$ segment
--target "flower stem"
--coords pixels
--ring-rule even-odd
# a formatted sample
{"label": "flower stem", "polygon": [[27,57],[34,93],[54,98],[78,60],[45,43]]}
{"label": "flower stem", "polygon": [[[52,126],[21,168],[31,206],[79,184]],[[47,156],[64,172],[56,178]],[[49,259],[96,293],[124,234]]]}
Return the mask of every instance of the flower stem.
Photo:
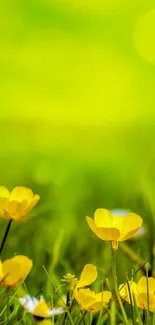
{"label": "flower stem", "polygon": [[[70,289],[67,293],[67,299],[66,304],[67,310],[69,310],[70,304],[70,297],[71,299],[70,294]],[[68,314],[66,310],[66,314],[65,312],[64,317],[62,325],[64,325],[66,322],[68,318]]]}
{"label": "flower stem", "polygon": [[115,252],[115,248],[114,250],[112,244],[111,246],[112,262],[112,271],[113,283],[116,296],[119,303],[120,307],[124,320],[125,324],[128,325],[128,320],[123,306],[119,292],[118,288],[117,279],[116,267]]}
{"label": "flower stem", "polygon": [[82,324],[80,323],[82,322],[84,318],[87,313],[87,311],[84,311],[84,312],[76,325]]}
{"label": "flower stem", "polygon": [[150,316],[149,307],[150,309],[150,304],[149,297],[150,299],[149,294],[149,290],[148,275],[148,264],[147,262],[146,269],[146,277],[147,291],[147,308],[146,312],[147,320],[147,324],[151,324]]}
{"label": "flower stem", "polygon": [[12,219],[10,219],[6,228],[3,239],[2,240],[0,247],[0,254],[1,256],[5,243],[9,233],[10,228],[12,223]]}
{"label": "flower stem", "polygon": [[136,324],[135,320],[134,307],[133,296],[131,291],[129,282],[128,277],[126,274],[126,281],[128,289],[129,296],[130,300],[131,312],[133,325],[135,325]]}

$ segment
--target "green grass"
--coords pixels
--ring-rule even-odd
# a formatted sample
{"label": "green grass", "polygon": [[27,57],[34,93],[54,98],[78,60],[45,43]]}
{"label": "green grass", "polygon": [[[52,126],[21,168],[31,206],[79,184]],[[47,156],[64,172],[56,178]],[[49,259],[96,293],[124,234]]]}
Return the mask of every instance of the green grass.
{"label": "green grass", "polygon": [[[119,208],[129,209],[141,215],[147,230],[145,235],[140,239],[125,242],[125,248],[121,244],[116,257],[118,281],[119,285],[125,281],[127,272],[129,279],[140,266],[140,259],[149,262],[154,273],[154,261],[152,255],[154,240],[153,226],[154,222],[153,212],[154,206],[153,196],[154,190],[150,181],[143,182],[144,187],[139,188],[139,184],[132,174],[128,175],[122,179],[117,176],[116,169],[112,166],[105,165],[103,169],[99,163],[79,164],[73,159],[60,166],[60,162],[55,158],[54,162],[50,159],[49,182],[47,176],[45,184],[38,178],[32,181],[31,172],[28,168],[23,181],[17,184],[13,181],[10,182],[10,187],[17,185],[24,185],[28,186],[41,196],[40,202],[23,223],[13,223],[1,260],[20,254],[26,255],[33,260],[33,268],[23,285],[17,291],[11,290],[1,292],[0,317],[0,324],[32,324],[36,322],[31,315],[24,312],[18,301],[18,297],[26,292],[35,297],[39,292],[49,301],[56,305],[60,302],[60,298],[67,293],[60,280],[67,272],[74,273],[78,278],[85,264],[92,263],[96,265],[98,270],[98,277],[92,288],[99,292],[103,282],[105,289],[108,277],[110,288],[113,288],[111,269],[111,253],[109,244],[100,240],[91,232],[86,223],[85,215],[92,216],[96,208],[101,207],[110,209]],[[107,313],[103,310],[104,315],[87,313],[84,318],[77,307],[74,307],[66,324],[77,324],[82,317],[81,324],[105,324],[109,325],[124,324],[118,305],[112,300]],[[125,307],[129,320],[129,324],[132,324],[132,316],[130,307],[126,303]],[[7,223],[5,219],[0,219],[2,239]],[[63,324],[63,316],[55,317],[55,324]],[[143,273],[141,269],[135,274],[135,280],[139,279]],[[138,259],[132,260],[131,250]],[[142,313],[136,309],[136,319]]]}
{"label": "green grass", "polygon": [[[116,209],[129,209],[142,217],[146,228],[146,235],[136,240],[130,240],[120,246],[116,256],[118,284],[123,283],[127,273],[129,278],[139,269],[135,276],[136,282],[144,272],[140,267],[146,260],[150,264],[149,274],[155,276],[154,248],[155,218],[155,183],[154,160],[155,136],[154,132],[155,116],[155,100],[154,37],[155,25],[153,21],[142,28],[141,41],[144,35],[143,51],[138,52],[134,37],[135,26],[141,17],[154,8],[154,0],[143,1],[137,0],[9,0],[1,1],[0,8],[1,25],[0,36],[0,70],[1,93],[0,132],[1,145],[0,160],[0,184],[12,189],[16,185],[25,185],[41,196],[40,202],[23,223],[13,223],[2,256],[2,261],[15,255],[24,254],[33,260],[33,267],[29,275],[17,292],[13,289],[6,292],[0,286],[0,324],[35,324],[33,317],[25,312],[18,302],[18,297],[26,292],[33,296],[39,293],[55,305],[59,302],[59,296],[66,294],[65,287],[61,287],[61,278],[69,272],[79,276],[85,264],[92,263],[96,265],[98,270],[98,278],[92,287],[98,292],[103,286],[112,288],[111,255],[109,244],[98,239],[88,228],[85,217],[92,216],[97,208]],[[72,320],[75,325],[81,320],[81,325],[110,325],[123,324],[123,319],[117,303],[113,300],[106,313],[81,315],[76,306],[64,325],[70,325]],[[135,305],[134,314],[140,325],[148,320]],[[0,243],[3,237],[7,224],[6,220],[0,218]],[[130,307],[126,303],[125,308],[131,325],[133,318]],[[58,325],[63,324],[63,316],[54,319]],[[151,322],[155,325],[155,316],[151,314]],[[153,63],[149,62],[149,56],[153,57]],[[146,48],[146,59],[143,52]],[[56,293],[54,288],[59,288]]]}

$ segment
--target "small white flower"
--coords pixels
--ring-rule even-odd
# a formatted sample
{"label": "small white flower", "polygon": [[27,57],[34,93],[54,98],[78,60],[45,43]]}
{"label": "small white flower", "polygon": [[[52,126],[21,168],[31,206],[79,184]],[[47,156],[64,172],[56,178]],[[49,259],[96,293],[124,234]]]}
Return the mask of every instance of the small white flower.
{"label": "small white flower", "polygon": [[35,316],[37,316],[43,318],[51,317],[51,316],[60,314],[64,312],[64,309],[60,307],[59,308],[49,309],[47,304],[44,299],[42,295],[39,300],[35,297],[32,297],[28,295],[27,296],[20,298],[19,299],[19,300],[21,304],[26,310],[27,312],[31,313]]}

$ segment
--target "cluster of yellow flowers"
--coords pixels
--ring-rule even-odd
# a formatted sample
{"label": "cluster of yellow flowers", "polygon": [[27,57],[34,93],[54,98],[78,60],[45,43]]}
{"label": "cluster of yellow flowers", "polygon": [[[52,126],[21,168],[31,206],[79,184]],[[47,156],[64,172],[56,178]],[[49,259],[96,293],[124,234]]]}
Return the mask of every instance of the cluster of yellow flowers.
{"label": "cluster of yellow flowers", "polygon": [[[0,186],[0,216],[9,219],[9,225],[13,220],[18,221],[23,220],[29,211],[36,205],[40,198],[39,195],[34,195],[31,190],[25,187],[19,186],[21,187],[15,187],[10,193],[6,187]],[[15,256],[3,262],[3,264],[0,260],[0,281],[1,285],[8,287],[17,287],[26,277],[30,271],[32,267],[32,261],[28,257],[20,255],[21,256]],[[0,253],[2,253],[2,249],[4,245],[6,238],[7,233],[5,235],[0,249]]]}
{"label": "cluster of yellow flowers", "polygon": [[[34,195],[31,189],[22,186],[16,187],[10,192],[6,187],[0,186],[0,216],[9,219],[9,224],[13,221],[22,221],[37,203],[40,199],[39,195]],[[19,255],[11,258],[3,262],[3,264],[0,260],[0,284],[9,288],[19,286],[25,279],[29,273],[31,269],[33,264],[31,260],[25,256]],[[49,308],[43,297],[41,297],[39,301],[35,296],[34,298],[27,296],[20,299],[20,303],[24,306],[26,310],[36,316],[43,318],[50,317],[53,315],[58,314],[63,312],[62,308],[52,309]],[[4,236],[4,241],[3,239],[1,248],[2,248],[6,240],[6,236]],[[1,253],[3,249],[0,249]]]}
{"label": "cluster of yellow flowers", "polygon": [[[128,239],[134,235],[138,231],[142,225],[143,221],[139,215],[132,213],[127,213],[124,217],[117,215],[113,215],[110,211],[103,209],[96,209],[94,216],[94,220],[89,217],[86,218],[89,226],[91,229],[100,239],[111,242],[112,249],[114,250],[118,248],[118,241],[123,241]],[[142,276],[137,284],[132,280],[119,286],[119,292],[122,299],[130,304],[134,305],[134,302],[136,302],[137,306],[142,309],[149,310],[152,312],[155,312],[155,279],[152,277],[146,277]]]}
{"label": "cluster of yellow flowers", "polygon": [[[118,247],[118,242],[126,240],[133,236],[141,227],[143,222],[142,218],[138,215],[133,213],[128,213],[123,217],[119,215],[113,215],[110,211],[103,209],[97,209],[94,215],[94,219],[86,217],[88,225],[95,234],[101,239],[105,241],[110,241],[113,253]],[[89,287],[97,278],[97,268],[92,264],[86,264],[84,267],[79,279],[69,273],[63,277],[61,281],[65,284],[67,289],[70,294],[69,299],[77,302],[80,310],[84,310],[90,312],[97,312],[103,308],[107,308],[109,303],[113,299],[111,291],[102,291],[97,293],[91,290]],[[0,186],[0,216],[9,219],[9,228],[12,220],[19,221],[23,220],[40,199],[39,195],[34,195],[30,188],[22,187],[15,187],[10,193],[7,188]],[[155,279],[151,277],[142,277],[137,284],[132,280],[120,285],[119,288],[117,287],[115,269],[114,271],[114,287],[116,295],[125,319],[125,314],[123,310],[123,306],[121,301],[125,301],[132,305],[136,303],[139,308],[149,310],[154,313],[155,309]],[[16,287],[23,282],[31,269],[33,263],[28,257],[20,255],[21,256],[15,256],[3,262],[0,261],[0,284],[7,287]],[[67,311],[68,306],[64,307],[52,308],[52,310],[41,296],[39,300],[36,297],[26,296],[19,298],[20,302],[28,312],[32,313],[36,317],[42,319],[56,315]],[[8,228],[3,239],[0,249],[0,255],[4,246],[9,229]]]}

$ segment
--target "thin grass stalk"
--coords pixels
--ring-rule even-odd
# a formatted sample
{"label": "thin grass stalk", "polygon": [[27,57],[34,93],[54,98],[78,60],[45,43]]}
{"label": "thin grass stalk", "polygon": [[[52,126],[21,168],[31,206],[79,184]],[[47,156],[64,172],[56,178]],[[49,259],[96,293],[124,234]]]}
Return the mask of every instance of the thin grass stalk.
{"label": "thin grass stalk", "polygon": [[84,312],[79,320],[76,325],[80,325],[84,319],[85,315],[86,317],[87,311],[84,311]]}
{"label": "thin grass stalk", "polygon": [[129,295],[130,301],[130,305],[131,309],[132,319],[133,325],[137,324],[136,323],[134,311],[133,304],[133,298],[129,283],[128,278],[126,275],[126,279]]}
{"label": "thin grass stalk", "polygon": [[[64,306],[64,302],[58,291],[50,277],[44,265],[42,265],[44,271],[47,276],[47,277],[51,283],[55,291],[62,302]],[[75,325],[73,321],[70,313],[68,309],[67,307],[67,309],[68,317],[70,321],[71,324],[74,325]]]}
{"label": "thin grass stalk", "polygon": [[111,306],[110,310],[111,308],[110,319],[110,325],[116,325],[116,308],[115,301],[112,302],[110,308]]}
{"label": "thin grass stalk", "polygon": [[112,261],[112,274],[113,280],[114,290],[120,307],[124,320],[125,324],[128,325],[128,321],[125,310],[122,303],[118,288],[117,280],[116,265],[115,252],[115,248],[114,250],[112,245],[111,243],[111,247]]}
{"label": "thin grass stalk", "polygon": [[138,319],[138,323],[139,325],[143,325],[143,324],[140,312],[139,308],[137,306],[136,300],[134,294],[133,296],[134,306],[134,310],[136,315]]}
{"label": "thin grass stalk", "polygon": [[150,306],[149,297],[149,290],[148,275],[148,267],[146,267],[146,276],[147,290],[147,306],[146,315],[147,321],[147,325],[151,325],[150,313],[149,309],[150,307],[149,304]]}
{"label": "thin grass stalk", "polygon": [[[102,304],[99,315],[97,323],[97,325],[99,325],[102,317],[103,307],[103,302]],[[103,281],[102,283],[102,303],[103,301]]]}
{"label": "thin grass stalk", "polygon": [[2,241],[0,247],[0,255],[1,255],[4,248],[4,246],[6,242],[8,236],[11,226],[13,220],[11,219],[10,219],[6,228]]}
{"label": "thin grass stalk", "polygon": [[[70,289],[67,293],[67,300],[66,303],[67,309],[70,313],[70,306],[71,294]],[[64,316],[64,319],[62,325],[65,325],[67,321],[68,317],[68,313],[66,312]]]}

